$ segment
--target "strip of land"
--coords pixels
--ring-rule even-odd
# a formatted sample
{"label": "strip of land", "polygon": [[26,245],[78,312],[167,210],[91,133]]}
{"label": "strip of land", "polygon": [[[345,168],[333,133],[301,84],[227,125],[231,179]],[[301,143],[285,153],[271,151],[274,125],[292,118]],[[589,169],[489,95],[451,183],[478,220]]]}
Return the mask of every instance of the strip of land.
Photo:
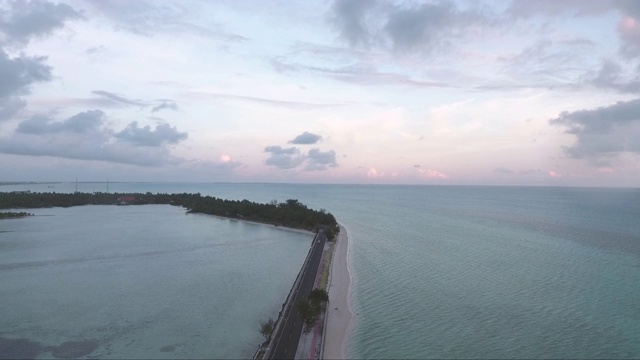
{"label": "strip of land", "polygon": [[328,315],[324,340],[324,344],[323,359],[346,359],[347,355],[348,335],[350,332],[353,320],[353,314],[350,308],[350,274],[348,264],[348,237],[346,229],[340,225],[340,229],[332,264],[329,288],[329,303],[327,311]]}
{"label": "strip of land", "polygon": [[15,209],[80,206],[85,205],[128,205],[167,204],[184,207],[190,213],[200,213],[269,224],[279,226],[310,231],[317,231],[320,227],[324,228],[328,238],[332,239],[337,229],[337,223],[334,216],[323,209],[318,211],[309,208],[295,199],[289,199],[282,203],[273,202],[264,204],[248,201],[225,200],[210,196],[203,196],[199,193],[193,194],[184,193],[180,194],[124,193],[57,193],[53,192],[35,193],[28,191],[9,192],[0,192],[0,209]]}

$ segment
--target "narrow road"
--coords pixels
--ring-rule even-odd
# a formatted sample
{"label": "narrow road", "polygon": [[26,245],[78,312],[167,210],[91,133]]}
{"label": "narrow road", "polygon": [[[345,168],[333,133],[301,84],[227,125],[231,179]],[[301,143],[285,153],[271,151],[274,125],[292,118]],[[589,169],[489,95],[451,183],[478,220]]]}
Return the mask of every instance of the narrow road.
{"label": "narrow road", "polygon": [[282,324],[278,329],[277,333],[273,335],[271,353],[266,356],[267,359],[294,359],[303,326],[303,321],[298,309],[298,304],[303,301],[306,301],[313,288],[326,240],[326,236],[321,229],[314,239],[314,242],[301,271],[302,273],[297,287],[292,290],[291,301],[288,305],[281,320]]}

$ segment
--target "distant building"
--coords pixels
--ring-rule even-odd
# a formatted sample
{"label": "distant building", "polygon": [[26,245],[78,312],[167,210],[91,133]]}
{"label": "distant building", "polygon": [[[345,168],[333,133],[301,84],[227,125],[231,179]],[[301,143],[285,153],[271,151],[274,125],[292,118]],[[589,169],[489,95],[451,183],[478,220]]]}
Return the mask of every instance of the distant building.
{"label": "distant building", "polygon": [[123,196],[117,198],[119,205],[129,205],[135,202],[135,197],[131,196]]}
{"label": "distant building", "polygon": [[23,191],[13,191],[10,193],[17,194],[28,194],[32,192],[29,190],[25,190]]}

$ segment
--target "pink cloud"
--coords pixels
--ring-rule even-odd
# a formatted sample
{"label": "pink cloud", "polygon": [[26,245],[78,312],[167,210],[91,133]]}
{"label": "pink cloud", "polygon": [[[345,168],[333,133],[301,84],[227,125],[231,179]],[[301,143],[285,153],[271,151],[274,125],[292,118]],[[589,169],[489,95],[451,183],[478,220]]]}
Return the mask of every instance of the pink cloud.
{"label": "pink cloud", "polygon": [[561,178],[562,176],[561,174],[551,170],[549,170],[548,173],[549,177],[554,178]]}
{"label": "pink cloud", "polygon": [[436,170],[428,169],[418,169],[418,171],[423,177],[428,178],[445,179],[449,179],[448,175],[443,173]]}
{"label": "pink cloud", "polygon": [[366,174],[368,178],[377,178],[384,177],[384,172],[377,172],[379,171],[375,168],[370,168],[367,172]]}
{"label": "pink cloud", "polygon": [[640,39],[640,25],[637,19],[629,16],[626,16],[619,22],[618,27],[619,31],[626,37],[632,39]]}

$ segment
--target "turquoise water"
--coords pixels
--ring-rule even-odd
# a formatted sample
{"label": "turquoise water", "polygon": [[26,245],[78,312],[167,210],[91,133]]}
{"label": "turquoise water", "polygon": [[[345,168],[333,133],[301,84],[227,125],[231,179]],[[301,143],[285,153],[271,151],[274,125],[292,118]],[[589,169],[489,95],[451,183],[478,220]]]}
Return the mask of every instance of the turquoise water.
{"label": "turquoise water", "polygon": [[[637,189],[393,186],[246,184],[110,184],[111,191],[199,192],[225,198],[265,201],[295,198],[312,207],[328,209],[348,229],[350,240],[350,268],[353,276],[352,303],[356,315],[348,355],[360,358],[640,358],[640,193]],[[74,184],[55,185],[72,189]]]}

